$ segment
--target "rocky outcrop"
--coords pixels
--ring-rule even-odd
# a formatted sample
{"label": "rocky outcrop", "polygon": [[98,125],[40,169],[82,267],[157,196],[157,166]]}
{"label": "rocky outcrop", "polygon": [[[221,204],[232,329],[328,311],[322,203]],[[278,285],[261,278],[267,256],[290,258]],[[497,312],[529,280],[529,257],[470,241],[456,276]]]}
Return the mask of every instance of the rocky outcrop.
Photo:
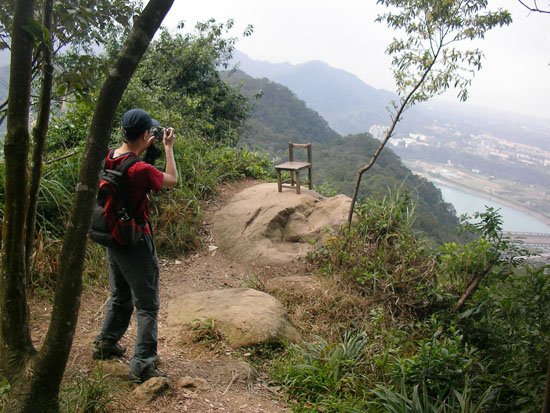
{"label": "rocky outcrop", "polygon": [[297,258],[306,256],[324,236],[338,229],[346,221],[351,201],[349,197],[341,194],[331,198],[323,197],[313,191],[304,189],[300,195],[288,188],[279,194],[276,183],[264,183],[246,189],[235,195],[226,206],[216,213],[213,229],[220,249],[234,259],[249,262],[276,264],[289,262]]}

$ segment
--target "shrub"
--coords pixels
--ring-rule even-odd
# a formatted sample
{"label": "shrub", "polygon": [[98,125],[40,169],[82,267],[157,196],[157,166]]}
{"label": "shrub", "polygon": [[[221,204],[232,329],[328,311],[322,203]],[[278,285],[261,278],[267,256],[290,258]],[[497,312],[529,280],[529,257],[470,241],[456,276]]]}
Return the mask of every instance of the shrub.
{"label": "shrub", "polygon": [[408,195],[399,193],[392,197],[380,199],[370,198],[357,208],[357,218],[350,228],[344,228],[341,235],[328,238],[321,250],[311,258],[318,261],[325,273],[337,273],[348,282],[352,282],[360,292],[387,303],[394,314],[408,314],[416,312],[428,305],[428,294],[435,282],[434,260],[429,255],[423,242],[418,239],[411,229],[413,219],[414,205]]}
{"label": "shrub", "polygon": [[457,326],[449,325],[445,329],[435,317],[428,321],[429,327],[425,330],[434,332],[431,337],[424,337],[412,343],[414,347],[411,355],[403,355],[388,365],[392,378],[392,383],[398,383],[402,380],[402,384],[409,388],[421,383],[423,392],[433,399],[445,399],[451,395],[453,389],[458,389],[463,385],[464,377],[475,377],[479,370],[479,362],[476,349],[467,343]]}
{"label": "shrub", "polygon": [[461,314],[459,322],[466,339],[478,348],[483,358],[490,361],[487,365],[488,380],[499,392],[497,412],[536,412],[542,403],[542,399],[550,345],[550,280],[544,272],[544,267],[535,268],[524,266],[503,280],[498,279],[480,288],[467,311]]}

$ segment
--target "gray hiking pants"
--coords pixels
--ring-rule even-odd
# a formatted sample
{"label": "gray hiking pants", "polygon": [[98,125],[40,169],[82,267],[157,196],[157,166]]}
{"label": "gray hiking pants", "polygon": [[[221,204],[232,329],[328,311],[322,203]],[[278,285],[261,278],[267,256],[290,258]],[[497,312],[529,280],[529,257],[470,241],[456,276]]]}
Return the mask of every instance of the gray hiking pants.
{"label": "gray hiking pants", "polygon": [[151,236],[145,236],[134,246],[120,249],[114,248],[107,248],[109,267],[109,272],[111,295],[107,307],[106,317],[100,334],[97,338],[114,344],[122,338],[128,327],[134,306],[136,310],[137,328],[137,335],[135,345],[134,355],[129,364],[129,369],[131,373],[139,377],[145,368],[158,360],[157,351],[157,319],[159,307],[159,270],[157,256]]}

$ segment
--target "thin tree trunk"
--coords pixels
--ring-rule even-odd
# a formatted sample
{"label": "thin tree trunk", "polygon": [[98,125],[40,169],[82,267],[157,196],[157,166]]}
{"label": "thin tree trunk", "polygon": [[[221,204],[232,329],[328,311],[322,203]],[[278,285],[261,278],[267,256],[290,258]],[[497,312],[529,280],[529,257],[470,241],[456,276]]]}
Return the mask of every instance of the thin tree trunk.
{"label": "thin tree trunk", "polygon": [[34,374],[24,382],[15,381],[16,386],[11,388],[10,399],[18,398],[17,408],[9,412],[57,412],[60,385],[65,369],[76,328],[82,288],[82,272],[88,232],[90,226],[93,206],[97,192],[100,170],[107,148],[116,109],[131,78],[148,45],[172,4],[174,0],[151,0],[135,23],[114,66],[102,87],[93,117],[82,162],[74,201],[61,252],[60,265],[51,320],[44,344],[39,353],[31,362]]}
{"label": "thin tree trunk", "polygon": [[28,357],[35,352],[31,341],[28,320],[28,312],[25,288],[25,216],[28,199],[27,161],[29,144],[29,116],[33,38],[23,27],[33,18],[34,0],[18,0],[15,6],[12,33],[9,93],[9,102],[7,114],[7,132],[4,145],[5,172],[4,185],[4,216],[2,232],[2,265],[0,281],[0,349],[1,365],[10,383],[24,370]]}
{"label": "thin tree trunk", "polygon": [[[39,110],[37,118],[36,124],[33,130],[33,145],[32,164],[30,178],[29,201],[26,220],[27,225],[25,239],[26,244],[25,251],[25,261],[27,276],[27,286],[31,283],[34,270],[31,264],[34,243],[38,197],[42,172],[43,157],[48,129],[51,103],[51,95],[53,80],[53,72],[52,53],[50,44],[45,43],[41,45],[42,70],[41,87],[38,106]],[[46,0],[43,7],[42,25],[51,33],[52,29],[53,0]]]}
{"label": "thin tree trunk", "polygon": [[493,261],[488,262],[480,272],[474,275],[468,284],[465,291],[453,309],[453,312],[457,313],[461,311],[465,304],[468,299],[474,294],[477,289],[482,278],[486,276],[494,265]]}
{"label": "thin tree trunk", "polygon": [[406,99],[402,100],[390,127],[385,136],[385,138],[377,148],[367,165],[361,168],[358,172],[354,189],[352,200],[348,214],[348,225],[351,225],[355,206],[358,196],[361,181],[363,174],[371,168],[375,163],[387,142],[393,135],[394,130],[402,115],[402,114],[407,107],[413,96],[422,85],[436,62],[442,47],[442,45],[439,46],[430,64],[426,69],[422,76],[405,98]]}

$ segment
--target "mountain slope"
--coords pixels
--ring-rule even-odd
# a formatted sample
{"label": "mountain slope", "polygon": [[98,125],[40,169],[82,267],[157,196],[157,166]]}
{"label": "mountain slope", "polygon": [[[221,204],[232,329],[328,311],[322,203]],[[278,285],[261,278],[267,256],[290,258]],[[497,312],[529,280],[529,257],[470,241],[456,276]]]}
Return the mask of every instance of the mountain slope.
{"label": "mountain slope", "polygon": [[253,109],[245,139],[249,145],[259,147],[270,153],[281,156],[288,146],[288,142],[294,141],[299,142],[326,143],[338,138],[339,136],[318,113],[308,108],[303,101],[299,100],[287,87],[266,79],[255,79],[242,72],[238,71],[233,73],[225,74],[227,82],[239,86],[243,94],[248,97]]}

